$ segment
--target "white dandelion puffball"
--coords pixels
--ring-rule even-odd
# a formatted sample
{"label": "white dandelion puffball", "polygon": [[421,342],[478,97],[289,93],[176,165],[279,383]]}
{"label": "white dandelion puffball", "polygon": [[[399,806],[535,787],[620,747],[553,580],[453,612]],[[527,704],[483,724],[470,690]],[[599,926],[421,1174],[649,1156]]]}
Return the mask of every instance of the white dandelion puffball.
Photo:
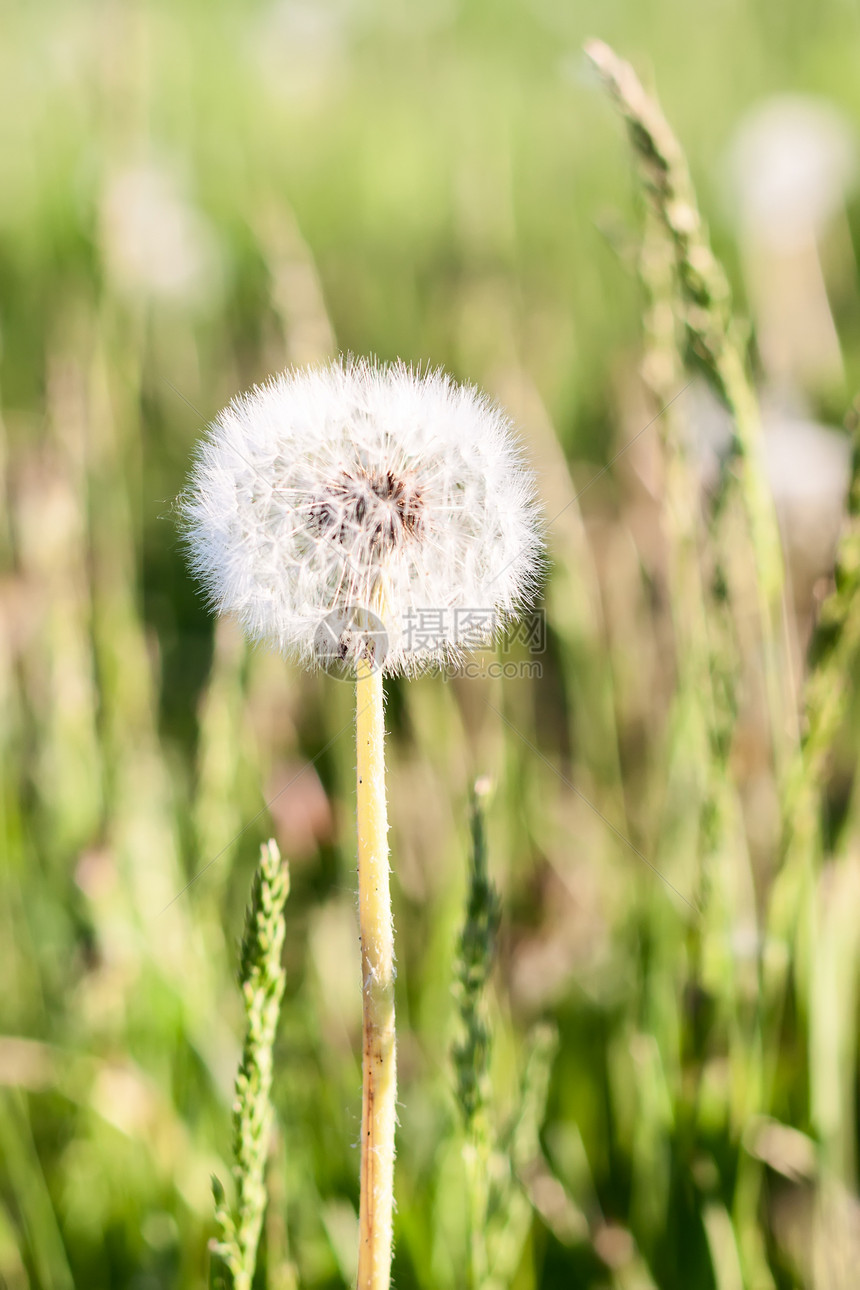
{"label": "white dandelion puffball", "polygon": [[360,655],[388,673],[415,673],[435,664],[457,661],[465,649],[492,642],[502,627],[527,606],[537,586],[542,550],[533,484],[506,416],[473,387],[461,386],[442,373],[347,358],[319,368],[283,373],[236,399],[219,414],[199,449],[190,485],[181,502],[192,563],[217,610],[235,615],[248,635],[313,668],[339,658],[353,665]]}

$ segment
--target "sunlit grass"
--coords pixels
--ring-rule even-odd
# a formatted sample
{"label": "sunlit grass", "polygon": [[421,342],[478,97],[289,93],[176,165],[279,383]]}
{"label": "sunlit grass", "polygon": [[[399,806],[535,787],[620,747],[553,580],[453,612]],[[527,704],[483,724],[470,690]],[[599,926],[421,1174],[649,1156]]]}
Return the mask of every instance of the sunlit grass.
{"label": "sunlit grass", "polygon": [[[691,373],[648,307],[672,282],[636,278],[641,212],[623,131],[580,58],[581,39],[598,31],[658,84],[738,301],[745,299],[719,158],[744,108],[765,91],[827,92],[857,120],[856,21],[841,4],[701,10],[666,0],[639,13],[508,3],[406,6],[9,6],[0,56],[0,453],[3,463],[0,798],[0,1282],[18,1288],[203,1286],[215,1233],[209,1177],[231,1172],[231,1098],[245,1020],[233,977],[247,891],[262,841],[274,832],[292,867],[284,946],[287,985],[275,1049],[275,1121],[257,1287],[351,1285],[357,1228],[361,1018],[355,904],[351,687],[298,674],[211,622],[186,573],[172,509],[202,424],[236,392],[289,360],[310,361],[337,347],[444,364],[496,393],[519,421],[541,479],[553,549],[541,680],[428,680],[388,687],[401,1079],[394,1284],[443,1290],[466,1284],[474,1208],[450,1046],[458,1038],[457,959],[469,881],[471,785],[482,774],[498,785],[486,812],[487,865],[502,908],[495,968],[479,1006],[492,1038],[486,1084],[497,1190],[513,1208],[504,1284],[515,1287],[851,1286],[856,1247],[857,561],[849,530],[834,588],[825,580],[811,676],[799,646],[778,727],[761,665],[756,579],[736,498],[721,529],[703,527],[679,445],[694,411],[687,396],[632,442]],[[145,225],[152,240],[142,264],[128,258],[106,194],[131,165],[161,176]],[[820,392],[812,409],[839,423],[860,381],[856,282],[847,276],[833,305],[844,353],[845,381]],[[669,376],[643,385],[636,368],[663,345]],[[721,563],[734,598],[713,596]]]}

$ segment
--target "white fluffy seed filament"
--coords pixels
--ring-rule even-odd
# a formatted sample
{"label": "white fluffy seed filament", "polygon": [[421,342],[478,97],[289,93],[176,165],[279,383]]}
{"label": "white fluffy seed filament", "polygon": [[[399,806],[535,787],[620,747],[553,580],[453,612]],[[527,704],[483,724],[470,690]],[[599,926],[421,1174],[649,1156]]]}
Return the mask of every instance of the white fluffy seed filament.
{"label": "white fluffy seed filament", "polygon": [[423,507],[420,489],[411,473],[382,468],[374,469],[359,466],[349,471],[344,471],[310,506],[311,521],[321,536],[333,538],[346,548],[366,550],[380,559],[420,533]]}

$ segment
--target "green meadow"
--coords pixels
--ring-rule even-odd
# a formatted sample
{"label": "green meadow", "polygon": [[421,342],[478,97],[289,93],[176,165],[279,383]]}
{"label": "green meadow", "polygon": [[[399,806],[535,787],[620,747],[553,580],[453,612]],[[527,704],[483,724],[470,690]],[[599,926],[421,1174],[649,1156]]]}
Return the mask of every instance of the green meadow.
{"label": "green meadow", "polygon": [[[385,681],[400,1084],[393,1286],[408,1290],[853,1290],[860,1260],[857,1172],[860,754],[860,483],[851,461],[860,413],[860,199],[852,187],[860,148],[860,12],[850,0],[573,5],[562,0],[178,0],[5,0],[0,54],[0,1283],[4,1290],[190,1290],[210,1284],[214,1173],[231,1193],[233,1086],[245,1028],[237,975],[246,904],[262,843],[274,837],[291,870],[282,958],[287,980],[274,1049],[274,1120],[255,1290],[334,1290],[355,1284],[361,1105],[361,977],[356,916],[354,692],[339,677],[297,670],[213,616],[188,570],[176,509],[201,432],[228,400],[278,370],[346,352],[445,368],[506,406],[536,475],[546,521],[547,573],[536,618],[458,673]],[[786,93],[827,100],[845,143],[837,177],[802,181],[797,228],[778,184],[749,217],[732,142],[763,100]],[[666,165],[618,109],[581,50],[592,35],[607,41],[656,95],[684,150],[705,226],[665,188]]]}

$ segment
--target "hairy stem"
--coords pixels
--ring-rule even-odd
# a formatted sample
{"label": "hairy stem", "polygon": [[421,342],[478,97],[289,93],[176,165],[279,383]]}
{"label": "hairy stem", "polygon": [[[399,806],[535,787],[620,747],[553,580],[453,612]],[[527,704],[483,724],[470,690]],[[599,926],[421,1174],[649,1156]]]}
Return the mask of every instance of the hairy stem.
{"label": "hairy stem", "polygon": [[359,661],[356,690],[358,859],[359,914],[363,987],[363,1076],[358,1290],[385,1290],[389,1287],[392,1236],[394,1144],[396,1116],[396,1073],[393,927],[390,902],[384,752],[383,677],[365,660]]}

